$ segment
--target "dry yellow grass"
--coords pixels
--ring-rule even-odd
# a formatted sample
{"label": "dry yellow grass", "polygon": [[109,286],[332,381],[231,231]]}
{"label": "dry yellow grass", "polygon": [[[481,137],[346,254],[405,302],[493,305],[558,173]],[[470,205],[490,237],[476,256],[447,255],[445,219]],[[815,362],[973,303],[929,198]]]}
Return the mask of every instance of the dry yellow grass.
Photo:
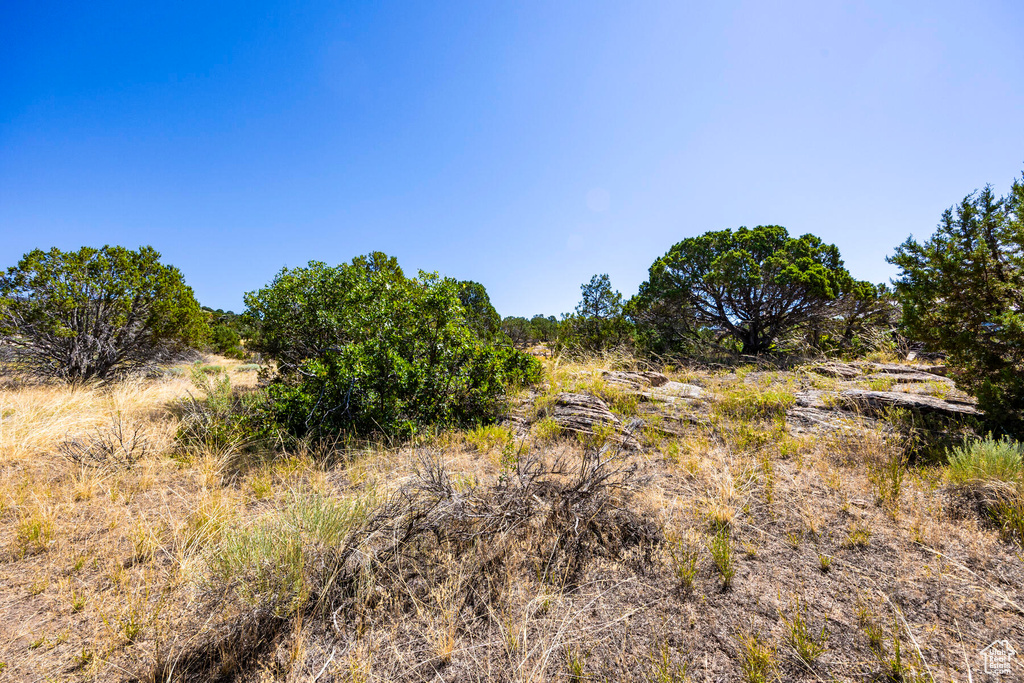
{"label": "dry yellow grass", "polygon": [[[703,385],[709,397],[698,405],[655,406],[643,401],[629,407],[642,417],[670,411],[680,433],[653,435],[640,451],[623,453],[622,466],[636,469],[626,489],[609,492],[608,506],[557,528],[540,525],[555,503],[540,496],[522,501],[532,520],[507,535],[483,533],[463,546],[426,536],[399,550],[401,561],[374,565],[369,556],[395,537],[372,533],[351,564],[363,568],[348,592],[305,595],[301,591],[323,585],[317,567],[334,567],[324,542],[360,504],[380,505],[423,478],[424,454],[443,463],[451,483],[449,504],[485,519],[481,501],[515,482],[518,460],[551,464],[561,458],[568,469],[544,486],[566,486],[584,458],[579,440],[540,429],[506,453],[506,430],[454,431],[396,447],[368,444],[339,454],[316,444],[228,458],[219,452],[172,458],[177,402],[195,391],[184,373],[108,387],[71,388],[7,382],[0,394],[0,680],[123,680],[173,670],[203,681],[202,656],[240,681],[599,680],[739,680],[756,657],[785,680],[859,680],[889,673],[871,638],[891,657],[895,638],[905,649],[908,672],[942,681],[964,680],[974,652],[999,636],[1024,643],[1021,552],[976,517],[953,513],[944,490],[926,470],[906,473],[896,505],[880,505],[869,465],[880,462],[892,445],[877,428],[793,437],[778,410],[793,392],[822,382],[801,372],[716,371],[676,368],[671,378]],[[130,470],[71,463],[58,454],[60,443],[106,429],[116,417],[140,424],[150,454]],[[636,368],[635,360],[619,355],[572,363],[552,358],[538,401],[559,391],[592,391],[628,403],[600,379],[604,368]],[[260,589],[253,580],[241,591],[213,570],[230,549],[237,553],[221,564],[280,579],[290,567],[301,579],[294,611],[258,618]],[[828,649],[809,666],[787,649],[794,603],[814,628],[828,627]],[[664,541],[591,545],[577,566],[552,561],[593,523],[607,524],[617,513],[623,526],[601,526],[599,532]],[[255,375],[219,358],[236,387],[253,386]],[[708,548],[713,545],[735,573],[727,590]],[[258,624],[263,637],[244,636],[246,625]],[[557,531],[558,538],[538,538],[541,528]],[[291,542],[305,554],[287,555]]]}

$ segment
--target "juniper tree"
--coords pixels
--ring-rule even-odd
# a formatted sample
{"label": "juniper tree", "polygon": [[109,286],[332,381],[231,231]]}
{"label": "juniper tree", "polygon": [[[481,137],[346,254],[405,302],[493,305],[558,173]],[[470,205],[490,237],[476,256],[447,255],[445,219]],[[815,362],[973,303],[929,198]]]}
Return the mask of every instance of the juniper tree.
{"label": "juniper tree", "polygon": [[1008,196],[998,197],[989,186],[964,198],[959,204],[944,211],[934,234],[921,244],[910,236],[888,260],[901,269],[895,284],[903,313],[902,322],[908,335],[946,354],[951,373],[960,386],[973,393],[992,421],[1019,434],[1024,426],[1024,216],[1024,177],[1014,182]]}
{"label": "juniper tree", "polygon": [[73,252],[33,250],[0,276],[0,344],[8,346],[16,364],[36,374],[73,381],[104,379],[138,370],[202,343],[208,335],[204,314],[179,270],[160,262],[160,254],[148,246],[133,251],[116,245],[98,249],[85,247]]}

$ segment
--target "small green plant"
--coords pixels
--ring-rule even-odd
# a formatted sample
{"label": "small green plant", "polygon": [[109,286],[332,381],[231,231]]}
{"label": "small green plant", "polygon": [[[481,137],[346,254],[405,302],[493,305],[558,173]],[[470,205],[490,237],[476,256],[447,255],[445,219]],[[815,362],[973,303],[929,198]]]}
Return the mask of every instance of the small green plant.
{"label": "small green plant", "polygon": [[740,635],[741,654],[742,656],[741,667],[748,683],[766,683],[774,678],[777,667],[775,647],[756,635]]}
{"label": "small green plant", "polygon": [[608,400],[609,409],[614,413],[622,417],[632,417],[638,415],[639,405],[639,396],[634,393],[629,393],[622,391],[617,391],[607,396]]}
{"label": "small green plant", "polygon": [[830,571],[832,562],[832,557],[818,552],[819,567],[823,573],[827,573]]}
{"label": "small green plant", "polygon": [[95,653],[90,649],[83,645],[81,651],[74,656],[73,660],[77,668],[83,668],[91,663],[95,657]]}
{"label": "small green plant", "polygon": [[75,613],[81,612],[86,603],[86,599],[84,593],[80,592],[75,592],[73,588],[70,591],[70,604],[72,612]]}
{"label": "small green plant", "polygon": [[132,606],[123,613],[119,621],[119,627],[122,635],[128,643],[135,643],[141,635],[144,627],[144,616],[141,611],[137,606]]}
{"label": "small green plant", "polygon": [[890,391],[896,383],[896,379],[892,377],[881,377],[877,378],[873,378],[866,381],[870,389],[874,391]]}
{"label": "small green plant", "polygon": [[761,457],[760,463],[763,479],[763,496],[765,505],[770,509],[775,499],[775,472],[770,457],[766,454]]}
{"label": "small green plant", "polygon": [[803,539],[803,532],[799,529],[794,529],[787,532],[785,536],[787,544],[793,549],[798,549]]}
{"label": "small green plant", "polygon": [[54,533],[53,523],[49,516],[42,511],[37,509],[21,518],[17,524],[15,531],[15,543],[22,556],[44,552],[50,545],[53,539]]}
{"label": "small green plant", "polygon": [[199,372],[215,376],[220,375],[224,373],[224,367],[219,365],[197,363],[194,368]]}
{"label": "small green plant", "polygon": [[752,385],[745,385],[741,384],[724,395],[716,406],[716,411],[719,415],[745,420],[763,419],[768,420],[783,416],[786,412],[795,402],[795,397],[792,392],[781,388],[769,388],[765,389]]}
{"label": "small green plant", "polygon": [[699,554],[695,543],[688,537],[683,538],[670,538],[668,544],[668,550],[674,574],[679,580],[684,591],[692,591],[697,573]]}
{"label": "small green plant", "polygon": [[723,589],[727,589],[731,587],[735,572],[734,559],[730,531],[722,528],[718,533],[714,535],[708,545],[714,564],[720,575]]}
{"label": "small green plant", "polygon": [[790,605],[789,614],[780,613],[780,617],[787,628],[787,642],[797,654],[799,658],[809,665],[813,664],[827,649],[829,634],[824,624],[819,633],[815,633],[808,624],[806,604],[798,596],[794,603]]}
{"label": "small green plant", "polygon": [[503,473],[508,473],[514,470],[519,461],[526,444],[520,443],[518,447],[510,432],[509,438],[502,446],[500,455],[499,464]]}
{"label": "small green plant", "polygon": [[563,428],[552,417],[546,417],[537,421],[532,428],[533,437],[539,442],[543,443],[553,441],[559,438],[564,432]]}
{"label": "small green plant", "polygon": [[884,631],[878,624],[871,609],[870,604],[862,597],[858,597],[857,602],[856,613],[858,624],[867,637],[870,647],[873,651],[881,648],[884,635]]}
{"label": "small green plant", "polygon": [[578,649],[570,645],[566,645],[566,665],[568,676],[568,680],[578,683],[586,679],[585,669],[587,654]]}
{"label": "small green plant", "polygon": [[647,678],[654,683],[683,683],[687,682],[686,673],[686,664],[678,665],[673,660],[671,651],[667,642],[663,640],[659,644],[656,654],[651,655],[651,663],[650,672]]}
{"label": "small green plant", "polygon": [[368,517],[377,501],[372,493],[345,499],[309,493],[294,495],[282,512],[269,513],[253,524],[225,529],[208,559],[211,580],[232,589],[244,603],[269,609],[280,615],[291,615],[301,608],[309,597],[307,563],[311,556],[323,556],[323,549],[341,546],[352,531]]}
{"label": "small green plant", "polygon": [[871,533],[870,527],[863,520],[852,524],[848,532],[847,537],[844,542],[844,546],[851,548],[866,548],[869,544]]}
{"label": "small green plant", "polygon": [[907,466],[907,454],[901,449],[894,449],[887,454],[879,461],[869,466],[869,478],[875,488],[877,503],[895,512],[899,509],[900,499]]}
{"label": "small green plant", "polygon": [[1024,542],[1024,495],[1018,493],[1014,499],[1000,501],[994,505],[990,512],[990,516],[995,525],[1000,528],[1003,535],[1007,540],[1015,538],[1020,542]]}
{"label": "small green plant", "polygon": [[1024,448],[1020,443],[1004,438],[997,440],[988,435],[985,439],[971,441],[954,448],[948,457],[947,477],[951,483],[962,489],[979,504],[979,508],[1001,532],[1006,540],[1017,539],[1024,543]]}
{"label": "small green plant", "polygon": [[479,451],[486,453],[502,446],[512,440],[513,436],[511,429],[497,425],[487,425],[468,430],[465,434],[465,438],[467,442]]}
{"label": "small green plant", "polygon": [[[882,680],[898,683],[911,683],[921,680],[933,680],[929,677],[923,677],[919,676],[920,659],[913,651],[905,652],[900,636],[901,629],[897,615],[894,614],[892,624],[887,635],[884,629],[872,620],[862,626],[869,641],[869,647],[881,669]],[[887,639],[891,645],[886,647]]]}
{"label": "small green plant", "polygon": [[268,468],[263,468],[254,473],[248,482],[249,493],[254,500],[263,500],[271,497],[273,493],[273,476],[272,471]]}

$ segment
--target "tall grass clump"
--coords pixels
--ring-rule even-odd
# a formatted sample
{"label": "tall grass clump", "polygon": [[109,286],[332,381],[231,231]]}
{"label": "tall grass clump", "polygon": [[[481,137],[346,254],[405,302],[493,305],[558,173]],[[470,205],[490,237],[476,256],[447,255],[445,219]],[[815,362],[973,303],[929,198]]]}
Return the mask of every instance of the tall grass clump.
{"label": "tall grass clump", "polygon": [[1024,478],[1024,448],[1020,443],[1004,437],[995,440],[990,433],[986,438],[964,443],[950,452],[948,459],[948,476],[951,482],[961,484],[976,481],[988,481],[1021,482]]}
{"label": "tall grass clump", "polygon": [[220,542],[209,556],[210,579],[213,585],[226,586],[247,605],[271,611],[281,617],[294,614],[304,607],[316,578],[312,571],[333,575],[331,549],[343,546],[352,533],[366,521],[377,503],[372,494],[349,499],[338,499],[318,494],[295,494],[283,510],[266,515],[250,525],[232,528],[223,534]]}
{"label": "tall grass clump", "polygon": [[734,388],[724,395],[716,406],[716,412],[723,416],[744,420],[769,419],[785,415],[786,411],[794,404],[795,398],[792,392],[782,388],[762,388],[750,385],[741,385]]}
{"label": "tall grass clump", "polygon": [[1006,438],[995,439],[989,434],[986,438],[965,443],[961,446],[953,449],[948,458],[947,476],[953,488],[972,504],[976,511],[999,529],[1005,539],[1014,539],[1024,542],[1024,452],[1020,443]]}

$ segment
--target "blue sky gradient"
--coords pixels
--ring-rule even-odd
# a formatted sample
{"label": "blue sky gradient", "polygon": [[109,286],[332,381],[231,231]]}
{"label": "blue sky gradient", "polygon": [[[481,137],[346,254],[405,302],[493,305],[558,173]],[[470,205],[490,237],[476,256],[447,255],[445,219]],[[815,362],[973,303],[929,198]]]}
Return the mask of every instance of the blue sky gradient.
{"label": "blue sky gradient", "polygon": [[0,265],[7,267],[32,248],[151,244],[181,269],[204,305],[240,310],[242,293],[265,285],[280,268],[316,259],[335,264],[375,249],[395,255],[409,274],[421,268],[483,283],[502,315],[561,314],[576,306],[580,284],[605,271],[626,297],[635,292],[651,262],[683,237],[739,225],[782,224],[795,234],[810,232],[838,245],[853,275],[880,283],[895,274],[883,259],[909,235],[928,237],[944,209],[987,182],[1003,193],[1024,168],[1024,5],[1018,2],[646,2],[247,3],[4,3],[0,12]]}

